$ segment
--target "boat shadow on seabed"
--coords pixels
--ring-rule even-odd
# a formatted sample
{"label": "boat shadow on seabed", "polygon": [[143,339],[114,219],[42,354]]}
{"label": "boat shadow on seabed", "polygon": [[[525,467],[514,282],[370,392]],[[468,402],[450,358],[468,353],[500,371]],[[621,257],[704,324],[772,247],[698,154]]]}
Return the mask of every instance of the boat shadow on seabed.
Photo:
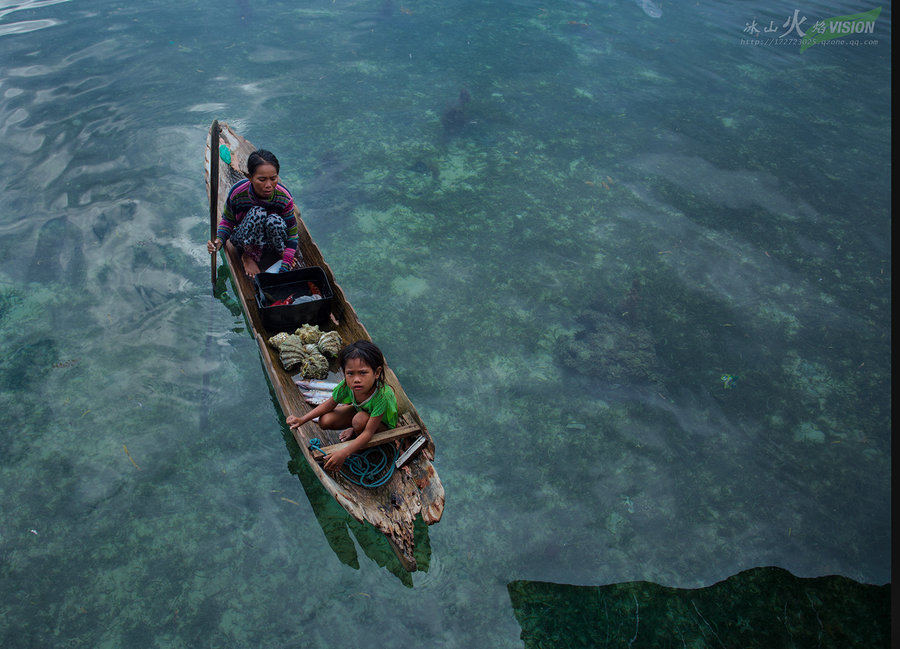
{"label": "boat shadow on seabed", "polygon": [[772,649],[782,647],[811,647],[841,649],[849,647],[884,648],[891,647],[891,585],[866,585],[838,575],[802,579],[778,567],[759,567],[746,570],[710,586],[696,589],[671,588],[644,581],[620,583],[601,586],[580,586],[521,580],[508,583],[508,591],[525,649],[559,649],[621,647],[661,649],[687,647],[740,647],[744,649]]}

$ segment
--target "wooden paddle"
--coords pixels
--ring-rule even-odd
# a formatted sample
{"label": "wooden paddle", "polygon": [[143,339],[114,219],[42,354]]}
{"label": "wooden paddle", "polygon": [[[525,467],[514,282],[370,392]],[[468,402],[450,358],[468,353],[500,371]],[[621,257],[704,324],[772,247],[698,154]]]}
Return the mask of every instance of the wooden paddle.
{"label": "wooden paddle", "polygon": [[[210,131],[210,148],[209,193],[211,241],[215,241],[217,229],[217,215],[219,172],[219,141],[220,129],[217,119],[213,121]],[[211,300],[210,305],[208,332],[204,352],[204,370],[202,380],[200,423],[200,432],[209,433],[209,418],[211,398],[210,381],[210,370],[211,364],[209,360],[212,348],[213,337],[212,333],[214,318],[214,312],[215,300]],[[215,298],[216,286],[216,277],[217,255],[214,249],[211,255],[212,294]]]}
{"label": "wooden paddle", "polygon": [[[219,172],[219,141],[220,129],[217,120],[214,120],[211,127],[210,134],[210,185],[209,194],[210,216],[210,240],[214,242],[216,238],[218,220],[217,216],[218,194]],[[215,248],[211,254],[211,275],[213,287],[215,286],[216,277],[217,254]]]}

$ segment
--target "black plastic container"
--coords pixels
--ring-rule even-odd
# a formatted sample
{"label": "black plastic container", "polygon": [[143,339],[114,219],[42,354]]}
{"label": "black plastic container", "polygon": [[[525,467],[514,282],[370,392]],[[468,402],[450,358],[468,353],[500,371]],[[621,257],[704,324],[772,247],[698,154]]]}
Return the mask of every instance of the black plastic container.
{"label": "black plastic container", "polygon": [[[316,266],[312,266],[279,273],[260,273],[255,276],[257,306],[264,326],[271,331],[292,331],[304,324],[323,325],[328,323],[333,293],[323,269]],[[272,303],[292,296],[296,299],[313,294],[310,282],[318,289],[323,299],[273,306]]]}

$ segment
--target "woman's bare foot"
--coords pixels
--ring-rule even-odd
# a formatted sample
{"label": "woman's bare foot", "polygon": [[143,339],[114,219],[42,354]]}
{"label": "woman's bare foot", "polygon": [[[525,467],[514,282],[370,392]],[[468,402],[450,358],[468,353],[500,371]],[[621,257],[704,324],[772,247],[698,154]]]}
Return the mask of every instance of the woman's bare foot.
{"label": "woman's bare foot", "polygon": [[347,441],[355,437],[355,433],[352,427],[341,432],[339,439],[342,443],[343,442]]}
{"label": "woman's bare foot", "polygon": [[248,277],[252,278],[261,272],[261,271],[256,261],[250,256],[245,254],[246,255],[242,255],[242,261],[245,272]]}

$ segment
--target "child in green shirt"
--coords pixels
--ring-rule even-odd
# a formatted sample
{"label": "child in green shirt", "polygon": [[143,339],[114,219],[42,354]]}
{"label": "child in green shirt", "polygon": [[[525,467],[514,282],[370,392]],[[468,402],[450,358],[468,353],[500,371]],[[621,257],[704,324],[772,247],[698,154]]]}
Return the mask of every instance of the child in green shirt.
{"label": "child in green shirt", "polygon": [[324,467],[328,471],[339,471],[347,456],[363,449],[375,432],[395,428],[399,417],[395,393],[384,381],[385,367],[383,355],[379,348],[369,341],[361,340],[344,347],[337,356],[345,378],[334,389],[330,398],[301,417],[290,416],[285,420],[292,430],[315,418],[319,417],[319,426],[325,429],[345,429],[340,435],[340,441],[353,441],[346,447],[328,455]]}

